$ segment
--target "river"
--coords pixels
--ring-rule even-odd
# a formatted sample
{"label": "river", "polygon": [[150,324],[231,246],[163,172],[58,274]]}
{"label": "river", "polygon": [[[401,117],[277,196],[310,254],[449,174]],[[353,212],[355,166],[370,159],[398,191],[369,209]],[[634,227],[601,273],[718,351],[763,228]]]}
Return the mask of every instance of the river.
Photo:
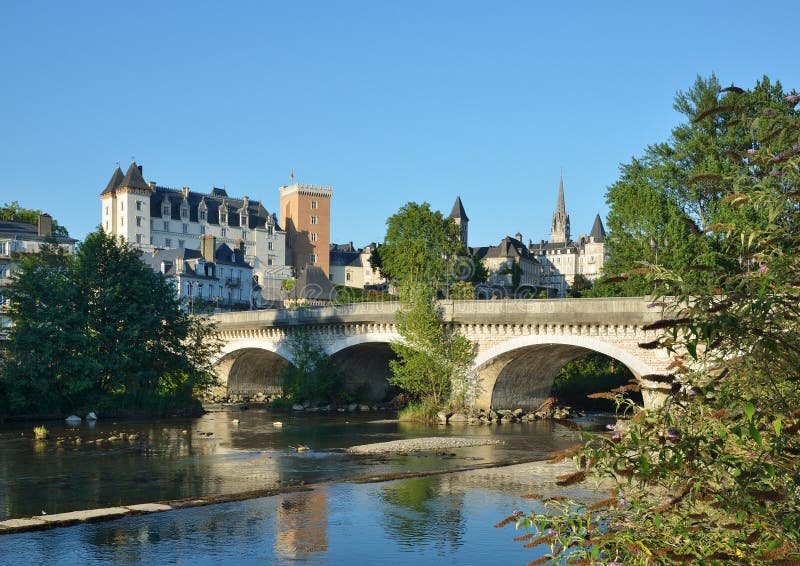
{"label": "river", "polygon": [[[472,563],[498,559],[503,563],[525,563],[536,556],[512,541],[514,528],[492,529],[492,525],[520,506],[529,510],[531,502],[518,496],[535,488],[542,468],[520,465],[374,483],[343,483],[338,480],[386,473],[445,469],[508,460],[543,459],[547,453],[570,446],[578,440],[576,431],[550,421],[516,424],[431,426],[393,421],[393,416],[374,413],[299,415],[230,407],[213,411],[197,419],[137,422],[102,420],[73,427],[50,422],[51,440],[42,443],[32,439],[32,425],[6,425],[0,429],[0,515],[3,519],[83,509],[282,487],[313,484],[314,490],[39,532],[0,536],[0,563],[135,563],[228,562],[350,564],[404,563],[412,560],[417,564]],[[418,437],[451,435],[488,437],[503,443],[434,452],[364,456],[344,453],[348,446]],[[146,441],[95,444],[88,441],[126,434],[144,435]],[[602,427],[603,420],[585,419],[588,428]],[[302,444],[309,450],[295,451]]]}

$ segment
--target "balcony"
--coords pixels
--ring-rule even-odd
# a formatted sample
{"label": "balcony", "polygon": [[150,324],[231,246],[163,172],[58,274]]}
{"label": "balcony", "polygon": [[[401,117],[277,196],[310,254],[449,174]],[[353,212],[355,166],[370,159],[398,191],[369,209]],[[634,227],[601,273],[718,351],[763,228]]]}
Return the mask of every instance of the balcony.
{"label": "balcony", "polygon": [[229,287],[240,287],[241,285],[241,278],[235,277],[228,277],[225,281],[225,285]]}

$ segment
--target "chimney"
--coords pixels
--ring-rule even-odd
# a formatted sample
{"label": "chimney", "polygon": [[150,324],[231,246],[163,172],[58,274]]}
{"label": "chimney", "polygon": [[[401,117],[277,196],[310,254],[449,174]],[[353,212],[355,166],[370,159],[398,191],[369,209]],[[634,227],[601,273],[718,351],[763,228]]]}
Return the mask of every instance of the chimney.
{"label": "chimney", "polygon": [[522,242],[522,240],[523,238],[521,233],[519,232],[518,231],[515,235],[515,237],[518,241]]}
{"label": "chimney", "polygon": [[142,165],[138,165],[139,172],[142,173],[143,171],[143,167]]}
{"label": "chimney", "polygon": [[53,221],[51,215],[44,213],[46,214],[40,214],[38,218],[38,236],[43,237],[48,237],[52,236],[52,225]]}
{"label": "chimney", "polygon": [[237,250],[241,257],[242,261],[244,261],[245,249],[245,244],[243,239],[239,238],[238,240],[237,238]]}
{"label": "chimney", "polygon": [[201,254],[205,262],[210,263],[215,263],[215,258],[216,238],[212,235],[206,235],[201,238]]}

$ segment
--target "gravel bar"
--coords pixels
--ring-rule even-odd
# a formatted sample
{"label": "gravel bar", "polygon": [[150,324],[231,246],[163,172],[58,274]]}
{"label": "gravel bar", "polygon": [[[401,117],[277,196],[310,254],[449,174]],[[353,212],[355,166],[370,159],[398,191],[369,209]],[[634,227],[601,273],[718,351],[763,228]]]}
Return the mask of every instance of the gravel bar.
{"label": "gravel bar", "polygon": [[479,438],[457,437],[423,437],[425,438],[408,439],[386,442],[359,445],[347,448],[346,452],[357,454],[373,454],[421,451],[468,447],[484,445],[502,444],[502,441],[498,440]]}

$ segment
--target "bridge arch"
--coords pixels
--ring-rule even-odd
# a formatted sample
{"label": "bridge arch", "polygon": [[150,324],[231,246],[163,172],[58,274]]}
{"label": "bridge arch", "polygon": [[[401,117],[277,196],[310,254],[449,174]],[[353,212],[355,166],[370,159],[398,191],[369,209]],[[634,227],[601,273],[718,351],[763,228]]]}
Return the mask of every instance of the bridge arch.
{"label": "bridge arch", "polygon": [[601,353],[622,363],[638,378],[658,371],[641,358],[619,345],[590,336],[578,335],[528,335],[512,339],[481,352],[476,358],[474,365],[478,378],[476,405],[480,407],[534,409],[549,396],[555,378],[566,363],[584,356],[592,351]]}
{"label": "bridge arch", "polygon": [[294,362],[290,350],[284,345],[255,340],[242,340],[226,344],[213,363],[220,387],[225,389],[225,395],[251,395],[258,393],[273,395],[282,394],[282,375],[284,366]]}

